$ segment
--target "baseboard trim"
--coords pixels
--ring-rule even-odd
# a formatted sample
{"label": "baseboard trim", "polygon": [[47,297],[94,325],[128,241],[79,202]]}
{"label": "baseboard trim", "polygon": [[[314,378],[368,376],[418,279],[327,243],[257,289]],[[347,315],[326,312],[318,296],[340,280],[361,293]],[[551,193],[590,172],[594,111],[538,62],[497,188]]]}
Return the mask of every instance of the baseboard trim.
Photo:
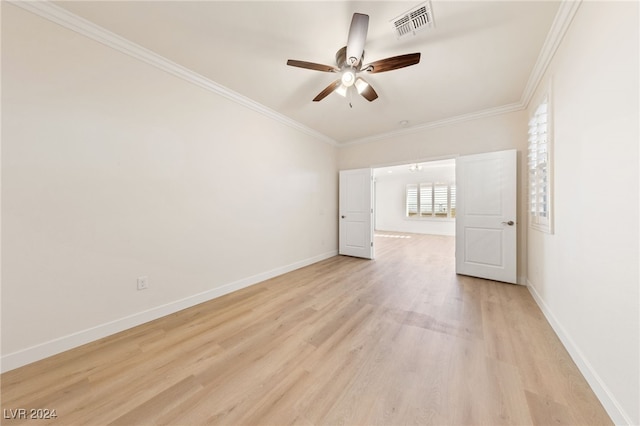
{"label": "baseboard trim", "polygon": [[530,293],[573,360],[583,375],[608,414],[616,425],[633,425],[631,418],[626,413],[619,403],[581,351],[557,319],[551,310],[539,294],[531,282],[527,279],[526,284]]}
{"label": "baseboard trim", "polygon": [[55,339],[18,351],[2,356],[0,364],[0,369],[3,373],[103,338],[208,301],[297,269],[310,265],[337,255],[337,249],[319,255],[232,282],[201,293],[196,294],[112,321]]}

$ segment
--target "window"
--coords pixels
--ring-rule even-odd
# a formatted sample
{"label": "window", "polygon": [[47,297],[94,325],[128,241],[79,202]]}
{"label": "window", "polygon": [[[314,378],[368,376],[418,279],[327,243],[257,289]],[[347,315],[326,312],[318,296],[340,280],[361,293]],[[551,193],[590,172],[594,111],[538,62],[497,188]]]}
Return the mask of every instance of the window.
{"label": "window", "polygon": [[419,195],[420,193],[419,201],[420,217],[428,217],[433,215],[433,191],[432,184],[427,184],[423,183],[419,185],[420,190]]}
{"label": "window", "polygon": [[418,185],[414,184],[407,185],[406,208],[406,217],[416,217],[418,214]]}
{"label": "window", "polygon": [[448,185],[436,184],[433,191],[433,201],[434,207],[433,212],[435,216],[440,217],[447,217],[449,209],[448,200]]}
{"label": "window", "polygon": [[528,141],[528,166],[530,226],[546,232],[551,232],[551,208],[550,165],[551,161],[550,152],[551,141],[550,136],[550,119],[549,96],[547,95],[536,109],[529,122]]}
{"label": "window", "polygon": [[419,184],[408,184],[406,188],[406,217],[415,218],[455,218],[455,185],[451,184],[437,183],[421,183]]}

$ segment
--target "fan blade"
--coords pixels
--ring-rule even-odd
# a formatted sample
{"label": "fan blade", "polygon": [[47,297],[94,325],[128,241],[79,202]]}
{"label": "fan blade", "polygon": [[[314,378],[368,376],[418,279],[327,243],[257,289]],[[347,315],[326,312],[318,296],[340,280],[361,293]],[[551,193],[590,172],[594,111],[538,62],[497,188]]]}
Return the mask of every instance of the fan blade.
{"label": "fan blade", "polygon": [[363,55],[367,35],[369,20],[369,16],[365,14],[354,13],[351,24],[348,36],[346,58],[348,64],[355,67],[360,61]]}
{"label": "fan blade", "polygon": [[363,67],[362,69],[371,73],[376,73],[389,71],[417,64],[420,62],[420,53],[409,54],[401,55],[384,59],[373,62]]}
{"label": "fan blade", "polygon": [[337,89],[342,83],[341,79],[339,79],[333,82],[317,95],[312,101],[317,102],[323,99]]}
{"label": "fan blade", "polygon": [[297,67],[314,70],[326,72],[337,72],[341,70],[333,66],[326,65],[309,62],[289,59],[287,62],[287,65]]}
{"label": "fan blade", "polygon": [[354,84],[358,93],[362,95],[366,99],[370,102],[378,98],[378,95],[371,85],[362,78],[358,77]]}

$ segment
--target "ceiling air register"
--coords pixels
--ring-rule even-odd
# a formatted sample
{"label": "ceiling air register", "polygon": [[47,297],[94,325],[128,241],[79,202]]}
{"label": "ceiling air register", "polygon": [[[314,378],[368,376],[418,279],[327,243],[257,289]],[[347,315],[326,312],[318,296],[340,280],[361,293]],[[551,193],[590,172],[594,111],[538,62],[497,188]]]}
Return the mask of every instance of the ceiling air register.
{"label": "ceiling air register", "polygon": [[397,38],[400,39],[411,36],[415,36],[419,32],[434,25],[433,15],[430,2],[424,2],[390,21]]}

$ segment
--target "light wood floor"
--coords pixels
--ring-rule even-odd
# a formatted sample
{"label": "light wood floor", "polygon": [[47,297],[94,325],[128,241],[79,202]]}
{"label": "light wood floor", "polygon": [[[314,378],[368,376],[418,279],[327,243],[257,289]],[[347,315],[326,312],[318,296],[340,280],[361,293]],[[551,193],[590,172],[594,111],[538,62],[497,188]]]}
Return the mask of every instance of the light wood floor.
{"label": "light wood floor", "polygon": [[[248,425],[252,424],[397,425],[404,424],[473,425],[604,425],[612,423],[524,287],[459,276],[453,272],[454,238],[384,233],[377,237],[377,261],[369,261],[346,257],[335,257],[156,321],[2,375],[2,409],[33,408],[56,409],[56,421],[33,420],[32,424],[84,425],[203,424]],[[3,424],[19,424],[25,421],[4,419]]]}

